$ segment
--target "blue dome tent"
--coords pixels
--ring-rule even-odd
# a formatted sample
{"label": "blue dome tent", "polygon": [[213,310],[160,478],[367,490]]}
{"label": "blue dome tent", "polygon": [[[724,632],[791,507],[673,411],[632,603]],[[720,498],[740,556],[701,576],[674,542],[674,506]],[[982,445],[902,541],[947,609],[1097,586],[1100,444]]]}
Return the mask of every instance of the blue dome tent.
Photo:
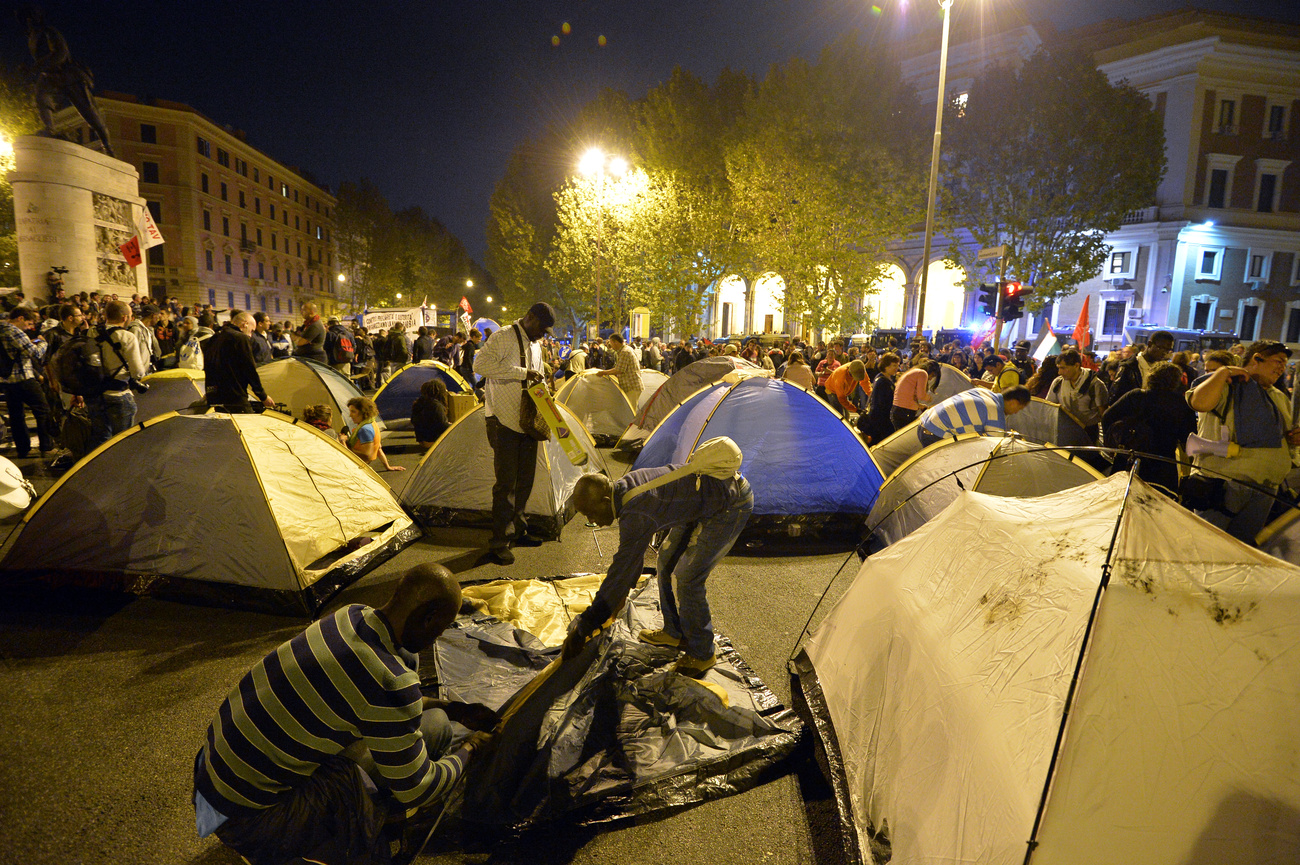
{"label": "blue dome tent", "polygon": [[472,326],[480,331],[485,342],[492,332],[499,329],[502,326],[490,318],[483,317],[474,321]]}
{"label": "blue dome tent", "polygon": [[802,526],[818,528],[837,521],[861,526],[862,517],[869,513],[884,479],[862,440],[829,406],[810,392],[781,380],[757,377],[731,383],[719,382],[705,387],[686,400],[664,419],[647,441],[632,468],[637,469],[685,462],[698,443],[723,434],[734,440],[744,453],[742,472],[754,489],[755,509],[749,528],[784,528],[792,535],[802,534]]}
{"label": "blue dome tent", "polygon": [[456,370],[438,361],[422,361],[403,366],[376,392],[374,399],[381,418],[388,424],[398,422],[409,421],[413,403],[419,397],[421,388],[425,382],[434,377],[441,378],[450,393],[473,394],[473,389]]}

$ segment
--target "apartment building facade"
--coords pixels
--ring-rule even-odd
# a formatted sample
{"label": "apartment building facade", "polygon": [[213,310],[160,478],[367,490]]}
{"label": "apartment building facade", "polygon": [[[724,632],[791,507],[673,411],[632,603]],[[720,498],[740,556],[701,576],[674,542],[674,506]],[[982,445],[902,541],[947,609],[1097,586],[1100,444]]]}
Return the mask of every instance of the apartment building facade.
{"label": "apartment building facade", "polygon": [[[177,297],[185,307],[210,302],[215,308],[266,312],[274,321],[300,318],[302,303],[315,301],[325,316],[341,312],[335,232],[336,198],[298,169],[286,165],[249,144],[242,132],[217,124],[186,104],[154,99],[146,102],[128,94],[104,93],[96,97],[118,157],[134,165],[140,173],[140,192],[167,242],[146,252],[150,293],[154,298]],[[90,142],[89,127],[69,108],[55,117],[58,130],[75,141]]]}

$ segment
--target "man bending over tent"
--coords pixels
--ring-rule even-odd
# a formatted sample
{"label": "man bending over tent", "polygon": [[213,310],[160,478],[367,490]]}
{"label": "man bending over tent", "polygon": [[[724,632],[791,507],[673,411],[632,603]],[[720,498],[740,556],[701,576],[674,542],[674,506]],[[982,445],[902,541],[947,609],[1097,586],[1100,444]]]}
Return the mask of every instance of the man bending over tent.
{"label": "man bending over tent", "polygon": [[1031,402],[1031,396],[1027,388],[1017,384],[1000,393],[978,388],[961,392],[928,409],[920,418],[918,432],[922,444],[927,446],[946,437],[972,433],[980,435],[1001,434],[1006,428],[1005,418],[1022,410]]}
{"label": "man bending over tent", "polygon": [[[453,734],[449,718],[479,731],[496,725],[496,715],[483,706],[444,702],[421,696],[417,653],[429,648],[454,619],[462,601],[459,585],[450,572],[440,565],[420,565],[405,573],[390,600],[378,610],[354,603],[317,622],[267,656],[240,680],[220,707],[194,764],[194,801],[199,836],[213,834],[255,865],[308,857],[330,862],[388,862],[380,837],[388,801],[403,810],[442,802],[458,782],[474,750],[489,740],[489,733],[473,733],[455,752],[446,753]],[[392,800],[378,796],[378,784]]]}
{"label": "man bending over tent", "polygon": [[[617,518],[620,523],[620,544],[602,584],[590,607],[576,619],[562,648],[565,659],[578,655],[588,638],[621,608],[642,573],[645,552],[654,534],[667,529],[669,533],[660,550],[657,565],[664,629],[640,632],[642,642],[684,650],[674,670],[697,679],[715,664],[713,630],[704,584],[712,569],[729,551],[752,513],[754,502],[750,484],[737,472],[726,480],[692,472],[657,486],[637,490],[680,466],[663,466],[632,471],[616,482],[600,474],[585,474],[576,484],[573,499],[576,509],[598,525],[607,527]],[[671,584],[676,576],[677,594]]]}

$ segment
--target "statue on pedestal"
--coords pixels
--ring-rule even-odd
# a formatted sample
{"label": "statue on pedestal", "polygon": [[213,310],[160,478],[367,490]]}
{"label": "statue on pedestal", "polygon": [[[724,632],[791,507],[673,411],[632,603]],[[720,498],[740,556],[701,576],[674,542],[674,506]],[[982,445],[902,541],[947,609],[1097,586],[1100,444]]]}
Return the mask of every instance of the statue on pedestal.
{"label": "statue on pedestal", "polygon": [[36,67],[36,107],[45,128],[44,135],[56,137],[53,122],[53,112],[58,106],[58,97],[62,96],[73,105],[100,140],[104,151],[109,156],[114,156],[103,120],[98,111],[92,94],[93,80],[91,70],[72,60],[67,43],[57,29],[45,23],[43,14],[39,9],[31,8],[22,13],[26,25],[28,46]]}

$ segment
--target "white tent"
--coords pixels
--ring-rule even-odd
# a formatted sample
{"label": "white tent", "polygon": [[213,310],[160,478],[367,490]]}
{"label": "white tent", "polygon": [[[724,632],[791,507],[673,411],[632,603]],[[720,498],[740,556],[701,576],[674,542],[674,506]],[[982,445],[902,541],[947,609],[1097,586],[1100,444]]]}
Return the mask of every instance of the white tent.
{"label": "white tent", "polygon": [[307,405],[322,404],[330,406],[332,413],[332,427],[335,432],[342,431],[349,418],[347,404],[349,400],[363,395],[351,380],[329,366],[297,357],[288,357],[258,366],[258,374],[267,393],[276,402],[287,406],[288,413],[300,419]]}
{"label": "white tent", "polygon": [[638,415],[655,395],[659,389],[670,377],[656,369],[642,368],[640,372],[642,387],[635,410]]}
{"label": "white tent", "polygon": [[599,376],[599,370],[589,369],[580,374],[569,377],[557,391],[555,401],[566,405],[580,421],[582,425],[597,441],[613,444],[632,422],[635,412],[627,396],[619,386],[615,376]]}
{"label": "white tent", "polygon": [[866,561],[853,583],[794,663],[814,714],[830,721],[822,737],[839,758],[841,814],[849,818],[859,850],[867,852],[873,831],[887,836],[892,864],[981,862],[990,865],[1257,863],[1300,862],[1300,687],[1300,569],[1237,542],[1134,478],[1120,475],[1038,499],[1013,499],[965,491],[938,517]]}
{"label": "white tent", "polygon": [[[424,524],[434,526],[457,525],[486,527],[491,525],[492,489],[495,480],[493,452],[487,441],[484,407],[480,406],[459,419],[446,430],[413,471],[402,491],[401,500]],[[556,538],[573,513],[569,500],[578,477],[585,473],[607,471],[604,459],[573,413],[557,402],[556,407],[587,455],[587,463],[580,467],[573,465],[554,435],[547,442],[539,442],[534,486],[524,512],[531,530],[539,535]]]}
{"label": "white tent", "polygon": [[314,611],[337,590],[420,535],[386,483],[361,460],[328,435],[304,423],[273,412],[258,414],[165,415],[136,425],[95,450],[59,479],[23,517],[20,534],[0,564],[5,572],[55,573],[61,578],[119,585],[134,591],[169,592],[239,605]]}
{"label": "white tent", "polygon": [[1041,496],[1090,483],[1102,477],[1091,466],[1066,452],[1030,443],[1017,436],[982,436],[968,434],[955,438],[948,438],[935,443],[909,459],[889,477],[881,488],[867,521],[874,547],[882,548],[902,538],[936,516],[954,500],[962,490],[974,490],[991,495],[1025,497]]}
{"label": "white tent", "polygon": [[20,512],[29,506],[35,497],[35,489],[24,477],[20,469],[10,460],[0,456],[0,519],[6,518]]}

